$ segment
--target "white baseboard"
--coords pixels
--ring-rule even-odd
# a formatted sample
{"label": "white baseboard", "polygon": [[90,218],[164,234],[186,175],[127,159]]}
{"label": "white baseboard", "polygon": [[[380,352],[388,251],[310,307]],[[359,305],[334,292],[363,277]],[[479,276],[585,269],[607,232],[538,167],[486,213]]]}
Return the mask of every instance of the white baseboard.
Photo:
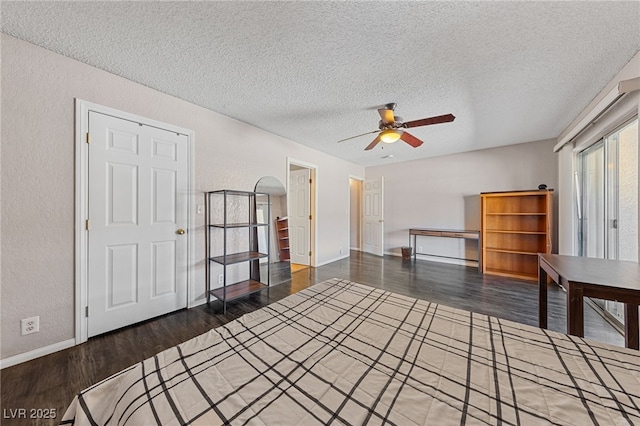
{"label": "white baseboard", "polygon": [[325,261],[316,265],[316,267],[318,267],[331,263],[347,258],[349,258],[350,255],[349,254],[345,254],[336,258]]}
{"label": "white baseboard", "polygon": [[16,365],[25,362],[62,350],[75,346],[76,342],[74,338],[60,342],[20,354],[4,359],[0,360],[0,369],[2,369]]}
{"label": "white baseboard", "polygon": [[[449,264],[464,266],[478,267],[478,261],[469,261],[462,259],[456,259],[437,256],[434,256],[417,254],[417,259]],[[390,255],[398,257],[403,256],[398,252],[385,252],[385,255]],[[413,253],[411,258],[413,261]]]}

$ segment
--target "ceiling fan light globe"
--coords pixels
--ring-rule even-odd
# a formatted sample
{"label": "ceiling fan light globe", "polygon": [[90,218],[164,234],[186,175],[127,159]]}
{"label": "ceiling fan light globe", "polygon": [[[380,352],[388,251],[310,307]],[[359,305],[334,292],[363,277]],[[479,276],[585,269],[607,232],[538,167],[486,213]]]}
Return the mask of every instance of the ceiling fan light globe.
{"label": "ceiling fan light globe", "polygon": [[385,130],[380,133],[380,140],[385,143],[393,143],[399,140],[401,136],[401,133],[395,130],[389,129]]}

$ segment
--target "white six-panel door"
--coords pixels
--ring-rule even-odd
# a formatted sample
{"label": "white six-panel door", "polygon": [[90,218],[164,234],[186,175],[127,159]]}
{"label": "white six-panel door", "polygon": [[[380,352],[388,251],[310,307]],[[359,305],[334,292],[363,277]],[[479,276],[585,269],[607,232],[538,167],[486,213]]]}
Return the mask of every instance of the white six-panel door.
{"label": "white six-panel door", "polygon": [[186,307],[187,299],[187,240],[186,236],[188,195],[187,186],[188,160],[187,136],[91,111],[89,115],[89,188],[88,213],[89,219],[88,244],[88,337],[93,336]]}
{"label": "white six-panel door", "polygon": [[384,182],[383,177],[377,179],[365,180],[363,194],[363,230],[362,234],[363,240],[363,251],[382,256],[384,247],[383,244],[384,226],[383,207],[383,192]]}
{"label": "white six-panel door", "polygon": [[289,188],[290,204],[289,220],[290,246],[290,261],[297,264],[310,265],[310,258],[309,254],[310,248],[310,169],[301,169],[290,172],[290,184]]}

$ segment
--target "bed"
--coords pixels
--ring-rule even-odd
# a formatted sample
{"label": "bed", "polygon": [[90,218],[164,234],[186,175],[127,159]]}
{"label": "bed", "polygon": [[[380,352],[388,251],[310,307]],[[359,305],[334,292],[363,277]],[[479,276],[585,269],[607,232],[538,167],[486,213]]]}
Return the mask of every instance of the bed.
{"label": "bed", "polygon": [[638,352],[420,300],[344,280],[332,279],[311,287],[149,358],[77,394],[63,417],[62,424],[197,425],[245,424],[266,425],[360,424],[426,425],[495,424],[576,424],[640,424],[640,357]]}

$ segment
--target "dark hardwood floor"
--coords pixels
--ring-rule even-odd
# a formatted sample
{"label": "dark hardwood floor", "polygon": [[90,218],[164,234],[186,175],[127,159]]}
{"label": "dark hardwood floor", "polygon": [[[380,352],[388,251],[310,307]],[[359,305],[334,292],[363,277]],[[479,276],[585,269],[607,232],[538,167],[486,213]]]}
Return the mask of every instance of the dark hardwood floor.
{"label": "dark hardwood floor", "polygon": [[[537,287],[535,283],[479,274],[476,267],[465,267],[425,261],[404,261],[398,257],[386,256],[382,258],[358,252],[350,252],[352,257],[317,268],[310,268],[294,273],[291,280],[272,287],[268,299],[266,291],[227,304],[227,315],[222,315],[222,305],[218,302],[170,314],[90,339],[87,343],[2,370],[0,374],[2,417],[0,421],[3,425],[34,424],[57,424],[76,393],[113,374],[158,352],[178,344],[295,292],[330,278],[343,278],[410,296],[536,326],[537,322]],[[585,334],[587,338],[622,346],[625,339],[588,306],[585,309]],[[558,287],[552,284],[549,289],[549,329],[565,332],[565,293]],[[23,408],[29,414],[29,409],[56,409],[57,420],[23,420],[10,418],[14,410]]]}

